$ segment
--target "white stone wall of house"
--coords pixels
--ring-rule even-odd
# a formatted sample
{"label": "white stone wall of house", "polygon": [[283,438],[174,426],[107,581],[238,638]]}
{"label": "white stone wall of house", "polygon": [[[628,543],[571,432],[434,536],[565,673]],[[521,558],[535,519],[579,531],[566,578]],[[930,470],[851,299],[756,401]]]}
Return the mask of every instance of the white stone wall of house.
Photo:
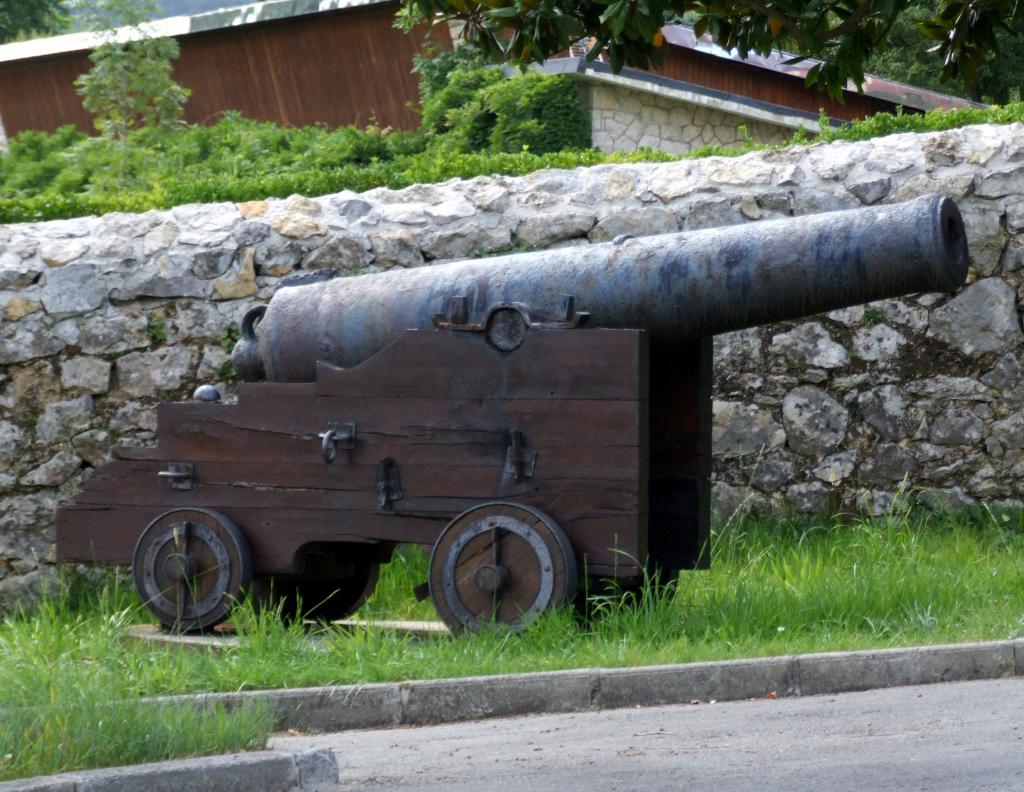
{"label": "white stone wall of house", "polygon": [[639,147],[649,147],[671,153],[680,153],[709,145],[731,146],[741,143],[744,137],[740,127],[745,127],[747,136],[758,143],[777,144],[791,138],[795,130],[712,109],[689,104],[621,86],[596,83],[581,84],[585,105],[589,108],[592,121],[592,144],[603,151],[631,151]]}
{"label": "white stone wall of house", "polygon": [[239,204],[227,203],[0,227],[0,609],[10,606],[54,578],[54,515],[59,500],[72,497],[113,443],[152,444],[159,401],[186,399],[199,381],[215,382],[229,395],[233,386],[225,379],[231,325],[253,304],[268,299],[283,276],[297,269],[337,268],[352,274],[531,247],[587,245],[623,234],[641,235],[733,224],[897,201],[936,191],[957,199],[966,219],[973,259],[969,285],[959,295],[917,295],[718,337],[715,345],[714,470],[719,507],[886,510],[900,491],[932,508],[980,502],[1019,506],[1024,495],[1024,342],[1018,306],[1024,291],[1024,125],[1015,124],[760,152],[739,157],[545,171],[522,177],[487,177],[407,188]]}

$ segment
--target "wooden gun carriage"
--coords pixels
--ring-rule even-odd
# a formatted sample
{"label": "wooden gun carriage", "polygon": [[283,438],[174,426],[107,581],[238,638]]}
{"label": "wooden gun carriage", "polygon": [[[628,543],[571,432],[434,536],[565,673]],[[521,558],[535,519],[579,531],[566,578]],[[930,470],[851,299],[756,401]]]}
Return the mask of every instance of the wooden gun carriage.
{"label": "wooden gun carriage", "polygon": [[911,292],[955,290],[965,279],[968,257],[961,216],[949,199],[927,196],[907,203],[732,227],[348,278],[300,277],[279,288],[270,303],[248,312],[234,362],[244,381],[235,404],[224,404],[208,385],[190,402],[160,404],[156,448],[114,448],[112,461],[96,470],[75,500],[58,511],[58,560],[131,565],[137,589],[149,608],[169,628],[196,630],[214,626],[249,589],[271,587],[279,598],[302,598],[305,615],[339,619],[359,607],[373,589],[379,567],[402,542],[431,548],[428,589],[442,619],[456,631],[495,622],[521,629],[547,608],[573,601],[581,575],[635,584],[648,569],[664,575],[708,565],[712,334]]}

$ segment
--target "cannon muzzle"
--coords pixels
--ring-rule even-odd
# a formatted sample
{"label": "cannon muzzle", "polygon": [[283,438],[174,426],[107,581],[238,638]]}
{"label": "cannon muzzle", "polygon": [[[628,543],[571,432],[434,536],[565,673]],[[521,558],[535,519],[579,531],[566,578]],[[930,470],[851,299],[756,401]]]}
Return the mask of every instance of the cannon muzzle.
{"label": "cannon muzzle", "polygon": [[[954,291],[963,284],[970,259],[962,218],[953,200],[930,194],[904,203],[575,247],[512,255],[279,288],[267,306],[260,306],[248,314],[232,359],[242,379],[299,382],[315,380],[317,360],[348,368],[358,364],[411,328],[491,329],[518,313],[523,328],[578,326],[645,329],[654,339],[677,340],[698,338],[910,293]],[[500,349],[515,347],[515,327],[507,348],[500,328],[492,335]]]}

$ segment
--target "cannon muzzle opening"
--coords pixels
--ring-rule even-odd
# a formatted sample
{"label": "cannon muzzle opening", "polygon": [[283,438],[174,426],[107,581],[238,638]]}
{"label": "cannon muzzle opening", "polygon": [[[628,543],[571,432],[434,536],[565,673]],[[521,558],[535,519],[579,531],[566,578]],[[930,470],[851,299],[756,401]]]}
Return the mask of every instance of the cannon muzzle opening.
{"label": "cannon muzzle opening", "polygon": [[970,263],[968,245],[964,223],[960,212],[954,201],[945,197],[938,197],[935,206],[936,219],[933,224],[938,231],[940,238],[937,245],[944,252],[937,258],[936,265],[947,264],[943,283],[937,283],[937,291],[953,292],[965,282]]}

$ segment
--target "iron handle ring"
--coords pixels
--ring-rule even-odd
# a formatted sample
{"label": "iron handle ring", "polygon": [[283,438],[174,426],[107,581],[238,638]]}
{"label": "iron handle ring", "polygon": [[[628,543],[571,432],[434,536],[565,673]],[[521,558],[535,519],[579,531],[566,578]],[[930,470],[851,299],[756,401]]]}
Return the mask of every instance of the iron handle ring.
{"label": "iron handle ring", "polygon": [[321,455],[325,463],[329,464],[333,463],[337,455],[337,448],[336,444],[340,438],[338,436],[335,430],[331,429],[319,434],[322,439],[321,448]]}
{"label": "iron handle ring", "polygon": [[158,477],[173,479],[184,479],[191,478],[192,474],[187,471],[166,470],[166,471],[158,471]]}

